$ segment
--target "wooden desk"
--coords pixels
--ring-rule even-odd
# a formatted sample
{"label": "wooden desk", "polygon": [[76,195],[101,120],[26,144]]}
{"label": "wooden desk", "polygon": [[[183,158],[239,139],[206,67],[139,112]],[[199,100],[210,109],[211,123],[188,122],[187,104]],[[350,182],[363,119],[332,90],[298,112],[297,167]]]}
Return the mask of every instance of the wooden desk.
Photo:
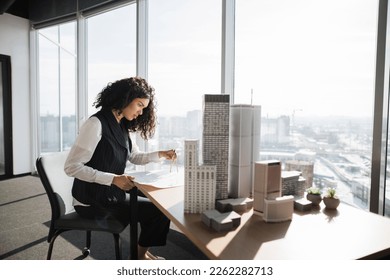
{"label": "wooden desk", "polygon": [[211,259],[258,259],[277,260],[294,259],[301,260],[308,259],[312,260],[325,259],[330,260],[341,259],[345,260],[352,259],[377,259],[386,256],[390,256],[390,219],[343,204],[335,211],[326,211],[322,203],[320,209],[309,212],[294,212],[292,221],[277,223],[265,223],[259,215],[253,215],[252,209],[242,215],[241,225],[233,231],[219,233],[209,228],[201,222],[199,214],[184,214],[184,187],[178,187],[159,189],[149,185],[139,185],[140,189],[191,241]]}

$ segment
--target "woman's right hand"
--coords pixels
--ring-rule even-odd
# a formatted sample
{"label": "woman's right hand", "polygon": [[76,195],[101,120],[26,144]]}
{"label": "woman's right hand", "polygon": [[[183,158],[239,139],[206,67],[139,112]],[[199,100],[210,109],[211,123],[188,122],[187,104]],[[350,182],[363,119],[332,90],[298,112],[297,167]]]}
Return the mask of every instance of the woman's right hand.
{"label": "woman's right hand", "polygon": [[119,188],[125,191],[127,191],[131,189],[135,186],[134,179],[134,177],[126,175],[116,175],[113,179],[112,184],[116,185]]}

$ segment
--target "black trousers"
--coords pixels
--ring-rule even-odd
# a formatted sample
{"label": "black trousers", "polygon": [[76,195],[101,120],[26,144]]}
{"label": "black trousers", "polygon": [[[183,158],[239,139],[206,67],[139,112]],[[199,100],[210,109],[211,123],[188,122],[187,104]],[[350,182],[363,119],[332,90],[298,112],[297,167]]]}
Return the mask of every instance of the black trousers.
{"label": "black trousers", "polygon": [[[147,198],[139,191],[138,194],[138,220],[141,229],[138,244],[143,247],[162,246],[166,245],[167,235],[169,231],[170,224],[170,220]],[[85,218],[103,220],[112,217],[117,219],[125,223],[130,223],[130,205],[129,196],[125,201],[111,204],[112,205],[106,207],[96,206],[75,206],[76,213]]]}

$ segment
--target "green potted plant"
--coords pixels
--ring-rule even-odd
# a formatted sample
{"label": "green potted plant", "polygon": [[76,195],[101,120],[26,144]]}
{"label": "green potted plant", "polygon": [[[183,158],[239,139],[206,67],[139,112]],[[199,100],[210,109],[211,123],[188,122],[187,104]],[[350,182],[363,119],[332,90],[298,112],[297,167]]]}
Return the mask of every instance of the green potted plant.
{"label": "green potted plant", "polygon": [[327,209],[337,209],[337,208],[340,203],[340,199],[337,197],[336,193],[336,189],[332,187],[333,188],[328,188],[327,191],[326,195],[323,198],[324,203]]}
{"label": "green potted plant", "polygon": [[320,189],[316,187],[311,187],[307,189],[307,193],[306,198],[310,201],[311,201],[313,206],[319,206],[322,200],[321,193]]}

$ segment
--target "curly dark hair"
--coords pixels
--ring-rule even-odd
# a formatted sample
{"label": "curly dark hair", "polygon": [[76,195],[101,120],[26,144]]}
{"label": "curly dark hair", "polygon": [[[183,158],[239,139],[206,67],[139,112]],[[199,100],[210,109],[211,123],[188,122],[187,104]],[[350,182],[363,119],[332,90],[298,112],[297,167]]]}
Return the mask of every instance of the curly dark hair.
{"label": "curly dark hair", "polygon": [[101,110],[117,110],[120,112],[132,102],[135,98],[144,98],[149,99],[149,103],[147,107],[143,109],[143,114],[139,116],[136,119],[129,121],[123,117],[121,121],[130,132],[140,131],[141,137],[146,140],[150,138],[154,135],[156,124],[156,106],[154,96],[154,88],[149,85],[146,80],[140,77],[132,77],[130,78],[125,78],[108,84],[97,96],[96,101],[92,104],[97,108],[101,107]]}

